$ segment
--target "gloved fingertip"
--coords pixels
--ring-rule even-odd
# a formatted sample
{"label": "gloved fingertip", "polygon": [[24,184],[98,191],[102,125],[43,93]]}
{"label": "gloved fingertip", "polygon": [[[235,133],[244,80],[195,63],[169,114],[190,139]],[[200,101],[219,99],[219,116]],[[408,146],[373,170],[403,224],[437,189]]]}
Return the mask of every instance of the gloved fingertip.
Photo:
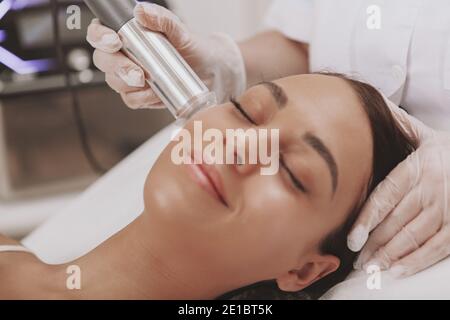
{"label": "gloved fingertip", "polygon": [[145,109],[159,109],[163,106],[161,101],[149,87],[148,89],[131,92],[129,92],[123,95],[124,100],[127,105],[130,109],[136,110]]}
{"label": "gloved fingertip", "polygon": [[117,33],[105,33],[101,38],[99,43],[98,43],[101,47],[110,49],[111,50],[119,50],[122,45],[121,41]]}
{"label": "gloved fingertip", "polygon": [[368,234],[367,229],[360,225],[358,225],[349,235],[347,239],[347,245],[350,250],[354,252],[356,252],[360,251],[366,242],[368,238]]}
{"label": "gloved fingertip", "polygon": [[145,20],[145,16],[148,15],[153,15],[155,9],[157,5],[156,4],[144,2],[145,3],[138,3],[138,4],[134,9],[134,15],[138,20],[143,19]]}
{"label": "gloved fingertip", "polygon": [[93,47],[107,53],[114,53],[119,51],[122,47],[122,42],[118,34],[114,32],[107,32],[103,34],[98,30],[93,31],[87,33],[86,39],[89,44]]}
{"label": "gloved fingertip", "polygon": [[145,76],[142,70],[133,68],[132,69],[120,68],[116,73],[128,86],[141,88],[145,86]]}

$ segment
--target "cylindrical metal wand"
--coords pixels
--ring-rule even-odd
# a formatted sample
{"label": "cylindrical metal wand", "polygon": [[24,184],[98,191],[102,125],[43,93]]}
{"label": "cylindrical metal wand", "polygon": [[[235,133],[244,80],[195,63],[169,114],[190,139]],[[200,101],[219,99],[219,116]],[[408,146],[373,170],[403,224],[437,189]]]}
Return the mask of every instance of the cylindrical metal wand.
{"label": "cylindrical metal wand", "polygon": [[138,2],[134,0],[83,0],[94,14],[105,25],[118,33],[123,43],[122,51],[145,71],[148,83],[172,114],[178,119],[187,119],[197,112],[205,107],[213,106],[217,103],[215,94],[209,90],[163,34],[151,31],[140,25],[134,17],[133,11]]}

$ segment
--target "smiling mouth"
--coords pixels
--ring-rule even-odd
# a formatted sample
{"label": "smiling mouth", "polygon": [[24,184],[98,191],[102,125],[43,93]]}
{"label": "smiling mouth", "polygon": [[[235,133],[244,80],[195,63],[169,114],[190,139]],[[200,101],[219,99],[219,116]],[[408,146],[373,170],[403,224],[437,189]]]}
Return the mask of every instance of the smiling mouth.
{"label": "smiling mouth", "polygon": [[222,204],[227,207],[229,207],[224,195],[223,187],[221,183],[221,179],[218,172],[214,167],[202,164],[196,164],[194,160],[194,156],[192,156],[192,163],[187,165],[189,168],[190,173],[195,182],[203,189],[217,200]]}

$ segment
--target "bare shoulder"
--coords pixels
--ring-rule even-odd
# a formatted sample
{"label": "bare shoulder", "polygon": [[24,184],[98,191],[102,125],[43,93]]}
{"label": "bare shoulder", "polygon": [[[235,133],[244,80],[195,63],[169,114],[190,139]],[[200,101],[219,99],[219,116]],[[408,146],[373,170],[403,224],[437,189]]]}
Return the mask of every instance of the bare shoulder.
{"label": "bare shoulder", "polygon": [[[46,264],[40,260],[34,255],[28,252],[0,252],[0,300],[23,299],[65,299],[70,298],[66,286],[66,274],[64,269],[59,266]],[[0,235],[0,246],[5,245],[20,245],[20,243],[4,236]]]}
{"label": "bare shoulder", "polygon": [[25,298],[30,291],[28,290],[35,286],[31,283],[26,284],[31,274],[35,274],[38,266],[33,260],[33,258],[28,256],[26,253],[10,252],[0,252],[0,283],[2,284],[0,287],[0,299],[20,299]]}
{"label": "bare shoulder", "polygon": [[[23,258],[22,255],[13,254],[9,252],[0,252],[0,282],[2,285],[0,288],[0,298],[4,298],[3,292],[11,278],[11,275],[20,260]],[[16,241],[0,234],[0,247],[6,245],[18,245],[20,244]]]}
{"label": "bare shoulder", "polygon": [[[25,252],[0,252],[0,299],[20,299],[37,298],[39,297],[39,293],[45,285],[46,280],[49,267],[32,254]],[[0,247],[3,245],[20,245],[20,243],[12,239],[0,235]]]}

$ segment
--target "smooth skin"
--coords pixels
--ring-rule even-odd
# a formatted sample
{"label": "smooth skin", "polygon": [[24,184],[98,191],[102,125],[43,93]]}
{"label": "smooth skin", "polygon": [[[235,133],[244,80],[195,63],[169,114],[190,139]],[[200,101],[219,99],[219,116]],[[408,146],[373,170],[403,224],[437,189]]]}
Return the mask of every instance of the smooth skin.
{"label": "smooth skin", "polygon": [[[171,152],[176,142],[170,143],[160,156],[148,175],[144,190],[145,210],[141,216],[120,232],[83,257],[67,265],[49,266],[42,263],[32,255],[25,253],[0,253],[0,298],[120,299],[211,299],[227,292],[259,281],[276,279],[280,288],[286,291],[300,290],[337,269],[340,262],[338,257],[322,254],[319,249],[321,241],[344,222],[352,208],[364,198],[372,167],[372,137],[368,117],[352,89],[343,79],[322,75],[300,75],[277,80],[276,84],[285,91],[287,98],[286,106],[280,109],[267,85],[259,85],[251,88],[238,100],[257,125],[251,123],[230,103],[199,113],[185,128],[193,131],[193,121],[201,119],[204,129],[251,128],[280,129],[280,151],[289,170],[306,188],[307,192],[296,187],[286,169],[280,168],[278,174],[271,176],[260,175],[260,165],[214,165],[210,168],[220,176],[226,205],[214,197],[192,178],[190,165],[175,165],[171,160]],[[335,159],[338,171],[338,182],[334,193],[329,169],[323,158],[301,138],[307,133],[312,133],[322,140]],[[66,290],[67,277],[66,270],[69,265],[80,266],[82,274],[82,290]],[[8,243],[3,238],[0,243]]]}
{"label": "smooth skin", "polygon": [[[429,128],[412,117],[399,113],[399,107],[391,104],[390,108],[411,139],[418,141],[418,149],[413,155],[399,165],[374,192],[364,207],[348,237],[348,247],[355,252],[362,250],[355,264],[355,268],[365,268],[371,265],[377,265],[383,269],[390,269],[392,275],[399,277],[409,276],[434,264],[450,255],[450,135]],[[238,44],[226,35],[212,35],[201,37],[191,33],[178,17],[164,7],[146,3],[136,6],[135,17],[144,26],[150,30],[164,33],[212,91],[216,92],[220,102],[225,97],[238,96],[246,87],[260,82],[309,72],[310,45],[292,40],[283,34],[275,31],[266,31]],[[111,30],[101,25],[96,21],[89,28],[87,38],[95,49],[94,62],[99,69],[105,72],[108,84],[121,95],[126,105],[133,109],[163,107],[159,100],[145,83],[142,70],[119,52],[122,45],[118,36]]]}

